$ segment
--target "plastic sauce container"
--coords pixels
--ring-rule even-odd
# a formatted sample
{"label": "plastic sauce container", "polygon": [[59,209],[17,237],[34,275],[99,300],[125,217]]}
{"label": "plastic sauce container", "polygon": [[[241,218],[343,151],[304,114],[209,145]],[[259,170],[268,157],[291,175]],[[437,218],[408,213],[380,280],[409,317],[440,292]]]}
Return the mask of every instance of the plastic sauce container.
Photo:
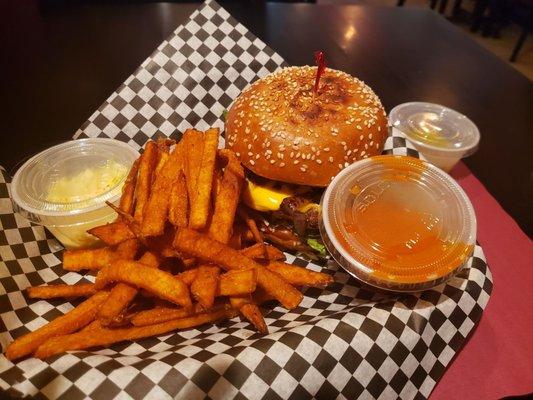
{"label": "plastic sauce container", "polygon": [[480,138],[479,130],[473,122],[465,116],[453,110],[440,105],[422,102],[412,102],[399,105],[392,109],[389,115],[389,124],[392,128],[400,130],[415,147],[428,161],[447,172],[456,165],[459,160],[472,154],[477,150]]}
{"label": "plastic sauce container", "polygon": [[116,213],[104,202],[109,201],[115,203],[120,199],[122,187],[132,164],[139,157],[139,153],[128,144],[112,139],[92,138],[71,141],[52,147],[34,156],[21,166],[13,178],[10,190],[15,211],[22,215],[33,223],[45,226],[66,248],[89,247],[98,243],[98,239],[87,233],[88,229],[110,222],[116,218]]}
{"label": "plastic sauce container", "polygon": [[324,193],[321,203],[321,216],[320,231],[325,244],[335,260],[355,277],[368,284],[382,289],[407,292],[428,289],[445,281],[460,270],[472,255],[476,237],[476,219],[471,203],[463,191],[452,178],[428,162],[405,156],[389,156],[374,157],[354,163],[337,175]]}

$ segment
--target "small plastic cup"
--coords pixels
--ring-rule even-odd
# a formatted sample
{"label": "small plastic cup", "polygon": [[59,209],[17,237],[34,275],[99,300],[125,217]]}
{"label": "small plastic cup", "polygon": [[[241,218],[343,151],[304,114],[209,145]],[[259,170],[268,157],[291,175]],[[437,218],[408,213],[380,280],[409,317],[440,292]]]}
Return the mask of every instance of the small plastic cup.
{"label": "small plastic cup", "polygon": [[381,289],[404,292],[410,292],[428,289],[446,281],[460,270],[472,255],[476,238],[476,217],[471,204],[465,193],[449,175],[427,162],[410,157],[389,155],[373,157],[356,162],[339,173],[325,191],[321,201],[320,233],[327,249],[336,261],[352,275],[367,284]]}
{"label": "small plastic cup", "polygon": [[479,130],[473,122],[461,113],[440,105],[422,102],[410,102],[401,104],[392,109],[389,115],[389,124],[393,129],[397,129],[404,134],[407,138],[424,157],[428,161],[447,172],[451,170],[459,160],[472,154],[477,150],[480,138]]}
{"label": "small plastic cup", "polygon": [[66,248],[90,247],[98,243],[98,239],[85,232],[94,227],[110,222],[117,217],[115,213],[105,202],[117,203],[121,195],[121,191],[131,165],[139,157],[139,153],[129,145],[114,139],[91,138],[70,141],[50,148],[34,156],[22,165],[16,173],[12,181],[10,192],[15,211],[33,223],[45,226]]}

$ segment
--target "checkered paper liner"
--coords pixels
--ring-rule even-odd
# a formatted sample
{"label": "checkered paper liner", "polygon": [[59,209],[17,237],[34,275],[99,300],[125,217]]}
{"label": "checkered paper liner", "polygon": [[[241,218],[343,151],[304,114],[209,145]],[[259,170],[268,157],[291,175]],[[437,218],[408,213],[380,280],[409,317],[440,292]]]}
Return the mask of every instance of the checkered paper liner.
{"label": "checkered paper liner", "polygon": [[[156,399],[177,398],[248,399],[363,398],[426,398],[479,319],[492,291],[491,275],[480,247],[476,246],[473,258],[461,273],[446,284],[418,294],[400,295],[379,293],[363,286],[332,262],[320,266],[287,254],[288,262],[333,275],[335,283],[325,290],[308,288],[301,306],[290,311],[274,306],[265,309],[265,318],[270,330],[269,335],[260,335],[247,323],[238,318],[219,324],[116,345],[109,348],[69,353],[43,361],[31,358],[13,364],[0,355],[0,396],[70,399]],[[151,55],[76,133],[75,137],[113,137],[139,148],[158,132],[172,137],[192,126],[201,129],[223,125],[221,114],[249,83],[285,65],[284,60],[248,31],[215,2],[206,2]],[[9,180],[4,170],[0,170],[0,340],[3,350],[12,339],[37,328],[77,305],[60,301],[28,301],[21,291],[29,286],[60,283],[74,284],[88,279],[77,273],[62,271],[61,246],[43,227],[31,225],[13,211],[8,193]],[[385,153],[419,156],[416,150],[395,130],[387,140]]]}

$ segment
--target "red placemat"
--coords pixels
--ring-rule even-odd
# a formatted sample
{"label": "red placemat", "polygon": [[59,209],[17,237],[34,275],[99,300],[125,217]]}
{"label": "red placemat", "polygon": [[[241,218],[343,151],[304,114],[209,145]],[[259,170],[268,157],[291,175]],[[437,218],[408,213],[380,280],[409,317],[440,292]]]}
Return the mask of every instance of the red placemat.
{"label": "red placemat", "polygon": [[472,201],[476,212],[478,224],[478,241],[483,248],[493,275],[494,289],[489,303],[476,330],[471,334],[471,338],[460,352],[432,393],[431,399],[495,399],[507,396],[533,392],[533,341],[530,336],[533,331],[533,249],[532,242],[464,164],[460,163],[451,174],[459,183]]}

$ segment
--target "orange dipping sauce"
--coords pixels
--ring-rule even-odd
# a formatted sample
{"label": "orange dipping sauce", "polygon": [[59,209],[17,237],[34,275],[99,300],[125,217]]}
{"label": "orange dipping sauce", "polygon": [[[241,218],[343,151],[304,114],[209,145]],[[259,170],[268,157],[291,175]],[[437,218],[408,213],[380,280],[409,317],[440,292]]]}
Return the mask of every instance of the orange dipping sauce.
{"label": "orange dipping sauce", "polygon": [[357,273],[368,277],[371,282],[387,282],[394,286],[423,284],[449,276],[463,264],[472,253],[475,239],[463,233],[468,229],[472,229],[471,221],[467,221],[459,199],[455,197],[454,188],[446,188],[438,175],[434,176],[426,163],[409,157],[379,156],[368,162],[367,170],[353,176],[347,175],[345,185],[332,190],[331,202],[326,202],[330,211],[326,223],[333,220],[330,228],[335,239],[349,257],[341,257],[341,265],[360,265]]}

